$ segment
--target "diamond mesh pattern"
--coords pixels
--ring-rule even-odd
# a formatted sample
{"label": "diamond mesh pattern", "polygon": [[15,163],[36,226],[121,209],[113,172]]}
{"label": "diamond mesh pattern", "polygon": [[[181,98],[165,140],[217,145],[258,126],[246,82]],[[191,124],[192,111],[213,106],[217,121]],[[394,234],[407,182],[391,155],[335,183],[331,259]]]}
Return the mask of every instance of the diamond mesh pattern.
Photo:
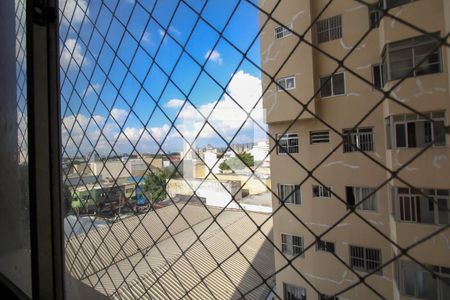
{"label": "diamond mesh pattern", "polygon": [[18,160],[20,164],[28,164],[27,125],[27,97],[26,74],[26,51],[25,18],[25,5],[24,1],[15,1],[16,25],[16,64],[17,100],[18,140]]}
{"label": "diamond mesh pattern", "polygon": [[[68,216],[66,220],[66,263],[69,273],[110,297],[121,299],[186,299],[265,298],[270,292],[275,299],[286,299],[275,288],[275,278],[288,269],[319,295],[324,293],[310,273],[298,266],[300,260],[306,260],[318,241],[355,219],[366,234],[375,236],[392,246],[392,254],[375,267],[364,273],[355,270],[347,258],[333,252],[329,253],[354,280],[339,286],[330,295],[345,297],[349,291],[357,289],[368,292],[369,298],[387,298],[371,280],[381,272],[392,272],[393,264],[401,258],[408,258],[440,280],[444,277],[412,254],[414,249],[448,230],[448,225],[439,225],[407,246],[402,245],[356,207],[395,181],[416,191],[442,210],[449,210],[403,177],[405,171],[433,147],[446,133],[445,129],[438,132],[428,144],[410,156],[405,162],[392,168],[364,150],[356,140],[348,139],[339,126],[311,109],[311,105],[332,78],[327,79],[305,100],[275,81],[301,46],[309,46],[319,56],[335,63],[334,75],[343,70],[355,80],[366,84],[378,92],[378,101],[367,105],[366,112],[349,129],[355,130],[364,125],[387,102],[395,104],[438,126],[434,119],[396,96],[396,92],[422,63],[426,62],[434,50],[429,52],[401,79],[385,85],[384,90],[377,87],[348,63],[349,58],[362,47],[374,29],[370,28],[340,57],[333,56],[308,38],[318,20],[324,17],[334,1],[327,1],[304,32],[291,31],[295,42],[287,55],[274,71],[265,70],[259,61],[253,61],[251,53],[259,50],[260,37],[271,22],[290,30],[284,23],[275,17],[283,0],[275,1],[270,12],[260,7],[256,1],[238,0],[226,5],[215,1],[112,1],[107,3],[83,0],[60,1],[61,86],[64,178]],[[386,179],[342,215],[335,216],[324,230],[317,230],[281,199],[277,190],[260,176],[258,169],[241,160],[248,174],[238,189],[231,189],[213,170],[219,166],[219,160],[210,165],[200,154],[197,159],[206,169],[206,174],[197,182],[183,173],[191,151],[199,151],[195,144],[207,133],[215,137],[224,148],[239,157],[235,145],[249,123],[257,131],[265,132],[271,146],[264,159],[275,155],[282,135],[290,132],[297,122],[306,115],[310,115],[340,139],[316,164],[305,164],[294,154],[284,153],[294,167],[305,174],[297,184],[301,187],[311,180],[322,186],[330,185],[316,173],[349,141],[363,163],[386,173]],[[224,45],[235,53],[236,60],[230,73],[235,74],[245,65],[259,72],[269,80],[257,101],[250,107],[245,107],[229,89],[233,78],[224,79],[208,63],[213,60],[222,64],[215,50]],[[163,197],[165,201],[149,201],[149,211],[123,214],[128,200],[126,186],[145,186],[147,178],[157,178],[162,173],[155,166],[161,157],[171,157],[170,144],[175,138],[182,142],[185,150],[178,161],[166,160],[173,171],[153,197]],[[292,102],[298,104],[298,114],[276,136],[255,114],[265,97],[269,97],[271,84],[282,90]],[[230,135],[214,122],[223,101],[217,100],[207,110],[195,100],[205,82],[220,89],[217,99],[228,99],[233,105],[233,113],[245,115]],[[312,242],[305,242],[299,255],[287,256],[274,236],[275,216],[286,213]],[[264,185],[272,198],[274,204],[271,214],[251,213],[238,197],[251,181]],[[361,6],[379,9],[381,20],[388,19],[436,40],[436,48],[443,52],[448,47],[447,36],[439,37],[420,28],[385,9],[363,1],[355,1]],[[240,40],[229,31],[244,8],[261,17],[259,26],[247,41]],[[208,180],[213,180],[221,188],[229,192],[227,203],[221,208],[206,205],[199,190],[206,188]],[[103,212],[116,211],[116,216],[108,219],[103,216],[99,201],[80,200],[83,191],[106,200],[117,199],[117,206]],[[206,29],[214,38],[205,57],[198,57],[192,49]],[[182,200],[165,191],[173,180],[189,189],[189,196]],[[174,90],[182,99],[176,114],[170,113],[164,103],[170,90]],[[222,24],[208,18],[206,13],[210,8],[220,9],[221,5],[228,7],[229,12]],[[188,108],[202,125],[191,132],[186,130],[183,115]],[[135,158],[146,162],[145,176],[136,176],[130,166]],[[332,199],[347,206],[345,196],[331,189]],[[177,28],[182,15],[190,22],[182,35]],[[148,47],[150,28],[160,35]],[[145,145],[149,141],[154,147],[152,156],[145,155]],[[155,129],[154,124],[162,118],[168,127]],[[191,72],[197,76],[186,80],[179,72]],[[131,154],[119,159],[124,144]],[[188,70],[180,70],[187,60],[193,66]],[[72,199],[78,202],[78,207],[69,206]],[[116,163],[114,168],[106,163],[114,159]],[[20,99],[26,99],[20,87]],[[162,83],[160,87],[155,87],[158,78]],[[87,217],[89,210],[98,212]],[[148,64],[141,65],[144,56]],[[125,184],[122,177],[129,177]]]}

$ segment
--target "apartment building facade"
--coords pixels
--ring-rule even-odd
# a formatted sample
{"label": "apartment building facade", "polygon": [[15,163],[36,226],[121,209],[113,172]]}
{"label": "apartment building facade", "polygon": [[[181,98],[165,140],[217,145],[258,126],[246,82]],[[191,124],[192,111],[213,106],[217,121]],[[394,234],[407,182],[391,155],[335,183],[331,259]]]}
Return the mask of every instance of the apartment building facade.
{"label": "apartment building facade", "polygon": [[[279,141],[278,145],[270,138],[270,148],[277,146],[271,155],[272,188],[278,193],[273,199],[274,242],[282,252],[275,250],[276,275],[276,291],[286,299],[446,299],[450,296],[450,230],[440,230],[450,223],[450,154],[448,137],[445,133],[450,105],[449,47],[440,46],[437,37],[446,38],[450,29],[450,2],[445,0],[371,1],[374,7],[354,0],[295,0],[290,1],[260,0],[260,25],[266,23],[267,13],[273,11],[261,35],[261,57],[264,107],[270,135]],[[400,19],[382,15],[375,7],[389,8],[389,14]],[[386,91],[391,91],[390,96],[398,101],[383,100]],[[402,255],[398,247],[407,248],[407,255]],[[387,170],[400,170],[393,174]],[[280,208],[280,200],[286,204]]]}

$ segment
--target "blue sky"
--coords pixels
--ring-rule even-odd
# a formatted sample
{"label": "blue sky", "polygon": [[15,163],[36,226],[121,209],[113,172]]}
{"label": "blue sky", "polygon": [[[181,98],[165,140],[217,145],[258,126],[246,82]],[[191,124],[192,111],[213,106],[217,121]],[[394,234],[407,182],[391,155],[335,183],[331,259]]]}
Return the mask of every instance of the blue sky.
{"label": "blue sky", "polygon": [[[229,24],[223,29],[238,0],[184,0],[161,0],[157,1],[141,0],[101,1],[76,0],[60,0],[60,8],[63,12],[60,29],[61,47],[61,80],[63,127],[63,142],[69,155],[74,154],[78,144],[83,153],[92,152],[92,145],[87,141],[86,136],[94,143],[100,138],[95,148],[100,154],[107,154],[110,150],[109,141],[118,153],[130,153],[132,141],[140,152],[154,152],[158,149],[156,141],[161,142],[164,136],[169,136],[163,147],[164,151],[178,151],[184,148],[180,133],[191,143],[204,122],[197,109],[207,115],[219,99],[219,104],[211,116],[211,122],[216,130],[229,140],[246,118],[232,99],[248,110],[255,105],[261,94],[260,70],[246,60],[239,66],[242,55],[216,31],[223,32],[223,36],[243,52],[250,48],[247,57],[259,66],[260,61],[259,38],[251,45],[258,31],[258,11],[244,0],[240,3]],[[234,142],[249,142],[262,139],[264,134],[248,121]],[[219,146],[226,145],[208,125],[201,133],[195,145],[201,147],[209,143]],[[262,124],[261,104],[252,116]],[[169,129],[172,121],[179,112],[180,116],[175,123],[179,131]],[[211,79],[198,65],[206,62],[205,69],[217,82]],[[231,80],[227,88],[228,95],[223,96],[220,85],[225,86]],[[188,98],[196,108],[187,103],[182,107]],[[196,23],[200,11],[203,19]],[[160,104],[158,109],[155,104],[156,100]],[[168,81],[169,74],[172,82]],[[193,85],[199,75],[197,83]]]}

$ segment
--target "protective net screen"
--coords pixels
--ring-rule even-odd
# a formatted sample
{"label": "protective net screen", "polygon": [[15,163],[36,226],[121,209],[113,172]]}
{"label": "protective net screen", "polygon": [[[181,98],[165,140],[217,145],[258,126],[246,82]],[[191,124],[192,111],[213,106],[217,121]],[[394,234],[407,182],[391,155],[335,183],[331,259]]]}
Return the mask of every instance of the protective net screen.
{"label": "protective net screen", "polygon": [[60,71],[65,250],[66,273],[105,296],[116,299],[446,299],[450,298],[450,184],[447,111],[450,107],[448,70],[450,3],[443,0],[392,1],[322,0],[130,0],[112,1],[60,0]]}

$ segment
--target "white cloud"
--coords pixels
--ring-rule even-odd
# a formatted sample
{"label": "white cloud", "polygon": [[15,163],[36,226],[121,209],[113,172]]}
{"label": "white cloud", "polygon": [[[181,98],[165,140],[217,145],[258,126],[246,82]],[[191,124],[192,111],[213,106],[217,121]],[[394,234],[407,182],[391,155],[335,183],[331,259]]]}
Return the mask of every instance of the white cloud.
{"label": "white cloud", "polygon": [[61,10],[63,10],[62,18],[61,16],[61,21],[64,25],[68,25],[70,21],[72,26],[76,25],[82,22],[85,15],[89,12],[86,0],[59,0],[59,6]]}
{"label": "white cloud", "polygon": [[175,35],[179,36],[181,35],[181,31],[177,29],[177,28],[172,25],[169,27],[169,31]]}
{"label": "white cloud", "polygon": [[168,101],[165,105],[165,107],[170,108],[180,108],[183,104],[185,102],[184,100],[176,99],[172,99]]}
{"label": "white cloud", "polygon": [[151,37],[150,33],[146,32],[145,32],[142,38],[142,41],[146,43],[150,43],[151,41]]}
{"label": "white cloud", "polygon": [[[70,38],[65,41],[64,46],[61,51],[60,63],[64,70],[65,69],[69,66],[70,63],[70,68],[78,68],[80,67],[84,57],[81,46],[79,45],[75,39]],[[84,64],[85,64],[89,63],[88,62],[85,58]]]}
{"label": "white cloud", "polygon": [[223,58],[222,60],[221,55],[217,50],[213,50],[212,53],[210,49],[205,55],[204,58],[207,59],[208,59],[209,56],[209,60],[214,62],[220,65],[224,64],[223,63]]}
{"label": "white cloud", "polygon": [[[89,141],[93,144],[95,144],[100,136],[100,128],[104,125],[105,119],[103,116],[95,115],[90,118],[80,114],[76,115],[71,115],[63,118],[62,123],[63,123],[62,130],[62,143],[68,153],[74,153],[78,148],[85,153],[90,150],[92,150],[92,146],[90,145]],[[101,137],[97,144],[95,149],[99,150],[106,148],[106,141]]]}
{"label": "white cloud", "polygon": [[98,83],[93,83],[95,84],[89,84],[89,85],[84,92],[85,96],[86,97],[92,94],[96,93],[100,93],[101,87],[102,86]]}
{"label": "white cloud", "polygon": [[[255,121],[264,126],[263,119],[262,101],[260,100],[261,94],[261,80],[241,70],[235,74],[227,88],[227,91],[230,96],[226,95],[215,107],[216,102],[208,102],[196,108],[187,103],[180,112],[181,124],[177,124],[177,128],[187,137],[192,137],[198,134],[205,120],[202,116],[207,117],[214,108],[214,110],[210,116],[209,121],[220,134],[229,137],[235,133],[239,128],[248,118],[246,111],[248,112],[255,107],[251,114],[252,117]],[[202,131],[200,136],[204,138],[208,138],[216,136],[215,132],[207,125]],[[247,122],[243,127],[248,128],[252,127],[252,122]],[[243,109],[242,109],[234,102],[236,101]]]}
{"label": "white cloud", "polygon": [[[127,127],[122,130],[110,117],[107,122],[104,116],[94,115],[91,119],[83,115],[71,116],[64,118],[63,122],[66,127],[63,126],[63,140],[64,146],[68,139],[69,132],[74,141],[69,140],[66,149],[74,150],[79,147],[85,154],[93,150],[91,145],[87,142],[86,137],[94,143],[98,142],[94,149],[100,153],[109,152],[110,148],[109,144],[113,144],[116,140],[115,149],[118,153],[130,151],[129,141],[134,144],[139,141],[139,147],[145,151],[158,148],[155,141],[161,142],[168,133],[170,138],[166,142],[174,143],[181,140],[180,133],[190,142],[199,134],[199,139],[213,139],[218,137],[211,126],[207,124],[203,127],[204,121],[200,112],[206,117],[217,103],[212,101],[195,108],[187,103],[180,113],[180,117],[176,124],[180,134],[174,130],[170,131],[171,126],[167,123],[157,127]],[[226,90],[230,95],[220,100],[209,119],[209,121],[220,134],[226,138],[230,138],[247,119],[247,115],[230,97],[237,101],[248,113],[256,105],[251,117],[264,127],[263,119],[262,100],[257,103],[261,95],[261,79],[239,70],[232,78]],[[114,108],[111,113],[119,123],[124,120],[128,112],[122,109]],[[178,99],[172,99],[165,106],[176,107],[185,101]],[[247,122],[244,128],[251,131],[254,139],[258,130]],[[100,135],[100,130],[104,125],[103,136]],[[240,135],[238,139],[246,136]],[[78,120],[79,124],[74,121]],[[97,122],[98,126],[93,121]]]}
{"label": "white cloud", "polygon": [[113,108],[110,113],[111,116],[119,123],[123,122],[126,118],[128,115],[128,111],[123,109],[115,108]]}
{"label": "white cloud", "polygon": [[162,141],[169,131],[170,127],[168,124],[164,124],[160,127],[151,127],[146,130],[143,128],[132,127],[128,127],[124,128],[122,132],[120,133],[119,142],[122,142],[128,140],[133,143],[140,142],[150,142],[154,143],[155,140],[159,142]]}
{"label": "white cloud", "polygon": [[158,35],[159,33],[160,37],[163,37],[165,33],[165,31],[163,29],[159,28],[158,31]]}

